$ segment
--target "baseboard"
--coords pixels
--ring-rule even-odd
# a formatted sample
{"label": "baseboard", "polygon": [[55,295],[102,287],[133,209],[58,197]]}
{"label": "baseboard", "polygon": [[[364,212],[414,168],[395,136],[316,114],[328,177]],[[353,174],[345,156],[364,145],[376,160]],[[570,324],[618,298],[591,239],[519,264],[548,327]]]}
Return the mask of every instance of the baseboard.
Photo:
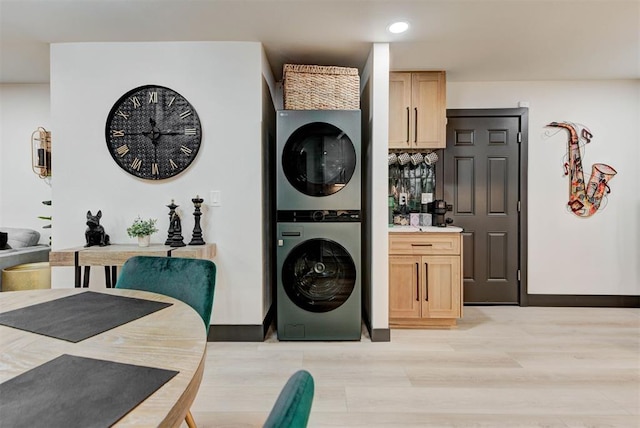
{"label": "baseboard", "polygon": [[262,342],[264,339],[263,330],[263,325],[211,325],[209,331],[207,340],[210,342]]}
{"label": "baseboard", "polygon": [[527,294],[526,301],[522,306],[574,307],[609,307],[636,308],[640,308],[640,296],[618,295],[564,295],[542,294]]}
{"label": "baseboard", "polygon": [[269,309],[263,321],[263,341],[266,337],[268,331],[271,325],[275,320],[275,314],[276,308],[274,304],[272,304]]}
{"label": "baseboard", "polygon": [[372,343],[373,342],[390,342],[390,330],[391,329],[388,328],[384,329],[373,329],[369,331]]}
{"label": "baseboard", "polygon": [[274,306],[271,306],[261,325],[211,325],[208,333],[207,341],[212,342],[263,342],[269,329],[274,317]]}
{"label": "baseboard", "polygon": [[363,321],[368,332],[370,338],[372,342],[390,342],[390,328],[382,329],[373,329],[370,324],[369,319],[368,313],[365,307],[362,308]]}

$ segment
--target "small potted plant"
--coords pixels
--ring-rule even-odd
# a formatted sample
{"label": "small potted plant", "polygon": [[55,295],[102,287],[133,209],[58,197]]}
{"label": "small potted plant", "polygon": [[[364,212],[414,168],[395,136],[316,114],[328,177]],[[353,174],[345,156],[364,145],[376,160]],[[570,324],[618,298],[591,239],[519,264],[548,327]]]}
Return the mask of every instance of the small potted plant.
{"label": "small potted plant", "polygon": [[158,230],[155,226],[158,219],[153,219],[143,220],[139,215],[130,227],[127,228],[127,234],[131,237],[138,237],[138,246],[145,247],[149,246],[150,239],[150,235],[158,231]]}

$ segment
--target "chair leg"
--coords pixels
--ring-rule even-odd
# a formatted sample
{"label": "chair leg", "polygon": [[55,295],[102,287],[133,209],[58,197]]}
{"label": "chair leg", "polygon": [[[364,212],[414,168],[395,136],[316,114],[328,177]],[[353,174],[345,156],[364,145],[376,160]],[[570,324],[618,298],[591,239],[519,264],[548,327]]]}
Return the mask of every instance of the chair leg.
{"label": "chair leg", "polygon": [[90,277],[90,266],[85,266],[84,269],[84,275],[83,284],[83,288],[87,288],[89,287]]}
{"label": "chair leg", "polygon": [[112,288],[111,273],[110,267],[108,266],[106,266],[104,267],[105,271],[105,284],[106,288]]}
{"label": "chair leg", "polygon": [[189,410],[186,415],[185,420],[186,423],[189,428],[197,428],[194,420],[190,410]]}

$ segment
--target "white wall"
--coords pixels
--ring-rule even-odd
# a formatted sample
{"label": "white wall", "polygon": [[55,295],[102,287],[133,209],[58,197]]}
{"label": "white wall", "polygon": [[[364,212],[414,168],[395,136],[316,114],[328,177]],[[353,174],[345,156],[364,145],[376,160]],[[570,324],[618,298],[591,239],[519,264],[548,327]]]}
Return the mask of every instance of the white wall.
{"label": "white wall", "polygon": [[[56,172],[53,181],[54,216],[53,243],[55,248],[80,246],[84,244],[85,216],[87,211],[103,210],[102,223],[114,243],[135,243],[126,233],[126,228],[136,216],[157,218],[160,231],[151,238],[153,243],[164,243],[169,224],[167,204],[173,199],[180,206],[177,210],[182,219],[183,235],[188,244],[193,228],[193,205],[190,199],[199,194],[208,203],[210,190],[221,190],[222,207],[203,206],[202,224],[205,241],[216,243],[218,252],[215,261],[218,268],[212,324],[261,324],[263,309],[262,271],[261,162],[262,48],[260,43],[212,42],[106,43],[53,44],[51,48],[51,118],[57,145],[55,149]],[[110,108],[120,96],[129,90],[145,84],[156,84],[172,88],[187,98],[198,112],[203,128],[203,140],[197,158],[185,172],[171,179],[154,182],[135,178],[118,167],[108,153],[104,136],[105,121]],[[53,287],[68,287],[73,285],[72,268],[55,268],[52,277]],[[100,286],[104,280],[100,269],[92,269],[92,286]]]}
{"label": "white wall", "polygon": [[[638,127],[640,116],[640,81],[464,82],[449,82],[447,86],[447,108],[517,108],[519,100],[530,102],[528,156],[529,163],[528,188],[528,288],[530,294],[640,295],[640,180],[640,134]],[[582,158],[586,180],[594,163],[607,163],[619,172],[609,183],[612,191],[604,203],[606,207],[590,218],[579,218],[566,210],[569,186],[568,177],[563,176],[563,157],[567,152],[567,133],[563,131],[551,136],[555,129],[544,126],[553,121],[570,121],[586,125],[594,135],[592,142],[583,149]]]}
{"label": "white wall", "polygon": [[[40,126],[50,130],[49,84],[2,84],[0,88],[0,177],[0,226],[28,228],[36,230],[41,234],[40,243],[49,244],[50,229],[41,228],[50,222],[36,218],[40,216],[51,216],[52,208],[41,203],[45,200],[51,200],[51,188],[46,180],[41,179],[32,171],[31,134]],[[53,133],[52,137],[54,148],[58,137]]]}
{"label": "white wall", "polygon": [[261,54],[263,80],[262,84],[263,88],[262,93],[261,155],[262,159],[260,176],[262,180],[262,213],[263,217],[262,228],[263,244],[262,249],[263,282],[262,319],[266,318],[272,306],[274,299],[274,280],[275,253],[272,246],[275,239],[275,232],[273,214],[275,207],[275,186],[270,175],[275,160],[271,153],[275,148],[275,127],[276,83],[263,48]]}
{"label": "white wall", "polygon": [[[206,241],[218,243],[217,263],[219,271],[212,324],[260,324],[265,310],[263,304],[259,175],[260,167],[261,73],[266,76],[258,43],[114,43],[110,44],[64,44],[52,46],[51,113],[49,107],[48,85],[0,85],[0,225],[18,224],[38,229],[42,224],[36,216],[48,213],[40,201],[51,198],[50,188],[30,171],[28,138],[38,125],[53,130],[54,162],[53,190],[54,248],[84,245],[84,216],[87,210],[103,209],[103,222],[114,242],[134,242],[126,236],[126,225],[138,214],[159,218],[160,231],[153,240],[163,242],[168,224],[167,205],[172,197],[181,207],[185,236],[188,240],[193,226],[191,199],[198,192],[207,200],[209,190],[223,191],[222,208],[204,207],[203,225]],[[636,127],[640,120],[640,85],[638,81],[586,82],[448,82],[448,108],[516,108],[519,101],[529,101],[529,292],[533,294],[587,294],[640,295],[640,210],[639,139]],[[187,97],[198,111],[204,128],[203,146],[194,164],[183,174],[171,180],[155,183],[141,181],[125,173],[110,160],[103,134],[107,112],[120,95],[132,87],[152,82],[174,88]],[[562,158],[566,152],[566,137],[561,134],[546,138],[544,125],[553,120],[570,120],[588,125],[595,136],[582,155],[586,173],[594,162],[610,163],[619,173],[610,183],[612,191],[606,208],[591,218],[580,219],[565,211],[569,185],[562,173]],[[386,273],[374,273],[372,328],[388,327]],[[370,233],[382,233],[373,253],[386,261],[386,205],[380,205],[381,228]],[[70,286],[74,278],[70,269],[54,269],[54,287]],[[179,64],[159,64],[158,50],[180,59]],[[384,183],[377,192],[386,204],[386,165],[380,164]],[[243,169],[229,160],[242,153]],[[92,275],[100,287],[103,273],[98,270]],[[374,263],[376,269],[385,269],[386,263]],[[377,141],[383,149],[386,157],[386,141]],[[388,132],[378,129],[378,139]],[[35,195],[28,206],[20,205]],[[382,98],[385,91],[376,86]]]}
{"label": "white wall", "polygon": [[372,199],[370,218],[371,224],[370,236],[373,249],[371,256],[371,269],[370,276],[372,281],[371,312],[371,328],[376,329],[386,329],[389,325],[388,309],[389,305],[388,296],[388,202],[387,198],[388,188],[388,162],[387,158],[388,150],[389,69],[390,65],[389,48],[388,43],[375,43],[372,48],[368,64],[370,64],[371,98],[370,120],[371,124],[371,181],[370,185],[373,193],[378,196]]}

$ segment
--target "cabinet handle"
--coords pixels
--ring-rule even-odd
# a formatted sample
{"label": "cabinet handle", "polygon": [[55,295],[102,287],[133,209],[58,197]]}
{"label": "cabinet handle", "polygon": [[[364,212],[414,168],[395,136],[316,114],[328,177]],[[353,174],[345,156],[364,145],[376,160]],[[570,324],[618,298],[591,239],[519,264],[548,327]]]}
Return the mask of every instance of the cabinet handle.
{"label": "cabinet handle", "polygon": [[419,301],[419,294],[420,282],[419,267],[419,263],[416,262],[416,276],[417,280],[416,295],[416,301]]}
{"label": "cabinet handle", "polygon": [[432,244],[416,244],[412,243],[411,245],[414,247],[429,247],[434,245]]}
{"label": "cabinet handle", "polygon": [[428,301],[428,263],[425,262],[425,301]]}
{"label": "cabinet handle", "polygon": [[406,143],[409,144],[410,138],[410,109],[411,108],[407,107],[407,115],[406,134]]}
{"label": "cabinet handle", "polygon": [[418,129],[417,125],[418,119],[418,113],[417,108],[418,107],[414,108],[414,130],[414,143],[417,143],[417,133]]}

